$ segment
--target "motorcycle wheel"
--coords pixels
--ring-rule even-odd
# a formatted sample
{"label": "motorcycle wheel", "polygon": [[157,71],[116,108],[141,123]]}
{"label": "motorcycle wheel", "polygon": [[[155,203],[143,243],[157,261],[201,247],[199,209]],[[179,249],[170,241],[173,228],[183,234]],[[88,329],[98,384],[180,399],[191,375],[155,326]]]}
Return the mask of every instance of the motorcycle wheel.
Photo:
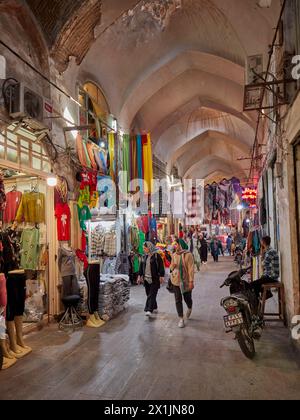
{"label": "motorcycle wheel", "polygon": [[242,351],[246,357],[252,360],[255,356],[256,353],[255,346],[253,338],[251,338],[245,326],[241,328],[241,329],[236,335],[239,344]]}

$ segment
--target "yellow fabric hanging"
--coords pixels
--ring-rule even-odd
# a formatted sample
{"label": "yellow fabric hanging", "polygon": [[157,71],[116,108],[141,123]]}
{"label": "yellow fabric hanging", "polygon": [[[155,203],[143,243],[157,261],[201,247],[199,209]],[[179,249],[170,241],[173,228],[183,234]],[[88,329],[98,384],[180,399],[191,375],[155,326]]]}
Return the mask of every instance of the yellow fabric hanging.
{"label": "yellow fabric hanging", "polygon": [[147,136],[147,142],[145,145],[143,142],[143,147],[144,167],[144,181],[145,179],[147,185],[147,189],[144,193],[152,194],[153,190],[153,169],[152,150],[151,137],[149,133]]}

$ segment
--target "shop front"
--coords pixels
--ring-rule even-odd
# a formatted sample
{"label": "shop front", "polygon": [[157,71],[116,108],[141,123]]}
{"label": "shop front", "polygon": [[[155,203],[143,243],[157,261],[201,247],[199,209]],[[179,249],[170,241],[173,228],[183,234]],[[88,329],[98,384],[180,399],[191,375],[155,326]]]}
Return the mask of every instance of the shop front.
{"label": "shop front", "polygon": [[[0,133],[0,183],[1,197],[0,202],[1,217],[0,226],[1,302],[2,311],[1,318],[1,348],[4,359],[4,368],[15,364],[18,360],[31,352],[24,342],[23,333],[37,325],[41,326],[49,322],[56,313],[58,304],[57,285],[57,273],[55,261],[56,250],[55,223],[53,208],[54,204],[54,188],[48,185],[52,176],[49,160],[37,138],[30,132],[18,126],[11,125]],[[9,334],[6,340],[5,328]]]}

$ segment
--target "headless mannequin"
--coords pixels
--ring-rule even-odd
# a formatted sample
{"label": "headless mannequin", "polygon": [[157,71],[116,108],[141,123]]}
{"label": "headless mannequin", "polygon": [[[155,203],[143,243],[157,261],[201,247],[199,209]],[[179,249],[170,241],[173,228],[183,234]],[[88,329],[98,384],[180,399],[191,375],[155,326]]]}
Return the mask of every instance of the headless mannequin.
{"label": "headless mannequin", "polygon": [[[30,347],[26,346],[23,337],[23,314],[18,313],[14,315],[14,319],[7,320],[6,324],[10,343],[10,355],[18,359],[23,357],[27,355],[33,351]],[[26,271],[22,270],[15,270],[8,272],[9,276],[24,276]]]}
{"label": "headless mannequin", "polygon": [[[99,294],[99,287],[94,288],[93,284],[96,282],[100,283],[100,265],[96,262],[90,264],[87,271],[86,277],[87,277],[89,299],[89,310],[90,314],[86,326],[90,328],[98,328],[102,327],[105,323],[100,317],[98,312],[96,309]],[[95,298],[96,304],[91,304],[91,301],[95,299],[92,298]],[[95,293],[96,293],[96,296],[90,296]]]}
{"label": "headless mannequin", "polygon": [[[5,334],[3,335],[5,336],[0,337],[0,345],[3,356],[3,361],[2,370],[5,370],[9,368],[14,365],[17,361],[17,359],[11,355],[7,347],[7,344]],[[0,315],[5,317],[5,314],[7,302],[6,281],[5,275],[2,272],[0,275]]]}

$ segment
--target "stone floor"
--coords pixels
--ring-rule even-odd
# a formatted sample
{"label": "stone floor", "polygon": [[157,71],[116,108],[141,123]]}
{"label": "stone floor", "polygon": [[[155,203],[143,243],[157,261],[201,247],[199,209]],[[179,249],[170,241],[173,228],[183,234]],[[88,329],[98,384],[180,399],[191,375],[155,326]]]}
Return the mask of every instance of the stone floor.
{"label": "stone floor", "polygon": [[150,321],[143,316],[144,292],[141,287],[132,289],[132,299],[128,310],[99,330],[84,330],[70,335],[58,331],[56,325],[29,336],[26,341],[33,347],[33,353],[9,370],[0,372],[0,399],[74,399],[78,400],[97,399],[189,400],[194,399],[300,399],[300,374],[299,365],[289,344],[288,331],[279,324],[268,325],[257,347],[257,358],[253,361],[247,360],[241,352],[237,343],[231,334],[225,335],[222,324],[223,310],[220,306],[220,300],[227,291],[218,287],[233,267],[231,261],[223,259],[217,266],[211,262],[203,271],[198,279],[194,297],[194,313],[186,328],[182,330],[178,329],[173,298],[164,288],[160,293],[159,298],[160,312],[156,319]]}

